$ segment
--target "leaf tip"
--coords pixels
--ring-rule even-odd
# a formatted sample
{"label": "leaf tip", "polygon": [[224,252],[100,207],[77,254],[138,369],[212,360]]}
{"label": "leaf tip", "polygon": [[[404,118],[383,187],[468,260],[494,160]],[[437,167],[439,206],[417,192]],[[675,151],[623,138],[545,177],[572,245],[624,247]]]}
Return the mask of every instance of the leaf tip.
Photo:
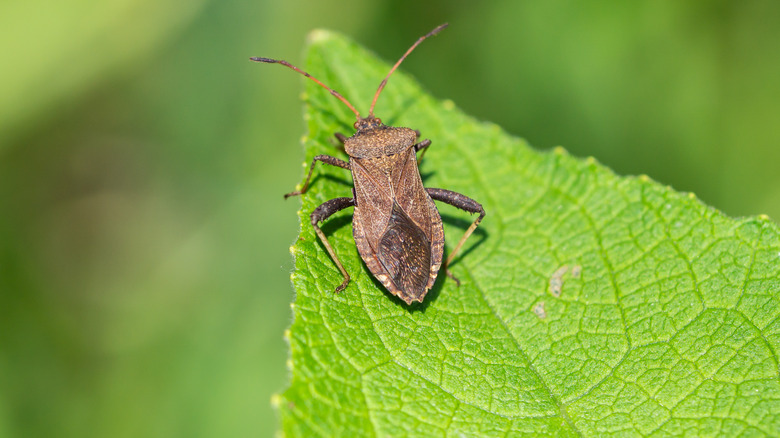
{"label": "leaf tip", "polygon": [[278,409],[281,404],[281,395],[277,393],[276,393],[271,396],[270,400],[271,406]]}
{"label": "leaf tip", "polygon": [[334,34],[333,32],[323,29],[315,29],[308,33],[307,40],[308,44],[319,43],[333,38]]}

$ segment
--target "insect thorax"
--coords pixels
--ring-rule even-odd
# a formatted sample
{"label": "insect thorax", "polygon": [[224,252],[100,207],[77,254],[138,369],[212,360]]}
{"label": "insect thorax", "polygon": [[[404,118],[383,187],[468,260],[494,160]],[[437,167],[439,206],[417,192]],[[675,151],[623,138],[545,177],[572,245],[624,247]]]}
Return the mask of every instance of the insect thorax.
{"label": "insect thorax", "polygon": [[403,151],[414,145],[418,134],[412,129],[401,127],[392,127],[383,125],[372,129],[359,131],[354,135],[346,140],[344,145],[346,153],[351,157],[360,158],[371,158],[395,154]]}

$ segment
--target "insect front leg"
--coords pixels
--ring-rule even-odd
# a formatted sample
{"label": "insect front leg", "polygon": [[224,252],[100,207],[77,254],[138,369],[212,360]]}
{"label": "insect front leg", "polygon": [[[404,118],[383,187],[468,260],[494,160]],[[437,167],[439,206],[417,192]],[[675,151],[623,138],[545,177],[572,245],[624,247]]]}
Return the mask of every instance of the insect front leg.
{"label": "insect front leg", "polygon": [[318,155],[314,157],[314,158],[310,166],[308,174],[304,184],[301,190],[292,192],[284,195],[285,200],[286,199],[291,196],[301,195],[307,191],[313,170],[316,163],[318,161],[328,164],[346,169],[350,169],[349,163],[334,157],[326,155]]}
{"label": "insect front leg", "polygon": [[470,213],[478,213],[480,214],[463,235],[445,263],[445,273],[459,284],[459,280],[451,274],[447,268],[466,240],[474,231],[484,217],[486,213],[482,205],[470,198],[459,193],[443,189],[433,188],[427,188],[426,191],[432,199],[443,202]]}
{"label": "insect front leg", "polygon": [[335,213],[344,209],[355,205],[354,198],[341,197],[343,198],[335,198],[325,202],[316,208],[310,215],[311,223],[317,234],[333,260],[341,272],[344,278],[343,282],[333,292],[338,293],[346,287],[351,279],[342,264],[335,253],[327,238],[318,225],[318,223],[325,220]]}
{"label": "insect front leg", "polygon": [[416,153],[417,152],[421,150],[423,150],[422,154],[418,157],[418,162],[422,160],[423,157],[427,151],[429,146],[431,145],[431,139],[427,139],[414,145]]}

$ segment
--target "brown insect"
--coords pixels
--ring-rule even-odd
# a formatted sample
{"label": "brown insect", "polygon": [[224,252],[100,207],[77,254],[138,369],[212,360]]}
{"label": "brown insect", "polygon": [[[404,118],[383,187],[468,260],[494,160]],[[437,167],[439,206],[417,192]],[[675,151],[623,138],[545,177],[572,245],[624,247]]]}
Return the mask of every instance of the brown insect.
{"label": "brown insect", "polygon": [[[479,203],[459,193],[437,188],[424,188],[418,168],[417,152],[423,150],[422,156],[431,144],[430,139],[417,142],[420,132],[409,128],[385,126],[373,113],[376,102],[391,75],[408,55],[424,40],[445,28],[445,23],[418,39],[396,63],[381,83],[374,97],[367,117],[363,118],[350,102],[338,93],[307,73],[285,61],[265,58],[249,58],[254,61],[281,64],[302,74],[326,89],[350,108],[356,115],[355,134],[349,138],[339,133],[335,134],[349,156],[349,162],[327,155],[315,155],[302,189],[285,195],[285,198],[306,193],[316,161],[350,170],[354,179],[353,196],[332,199],[318,206],[311,214],[311,224],[345,279],[334,291],[339,292],[348,286],[350,278],[318,224],[337,212],[348,207],[355,207],[353,222],[353,235],[360,255],[373,275],[393,294],[410,304],[414,301],[422,302],[427,292],[434,284],[442,262],[444,237],[441,218],[433,201],[438,200],[479,216],[466,231],[445,263],[445,270],[464,243],[485,216],[485,211]],[[449,276],[459,284],[457,278],[447,271]]]}

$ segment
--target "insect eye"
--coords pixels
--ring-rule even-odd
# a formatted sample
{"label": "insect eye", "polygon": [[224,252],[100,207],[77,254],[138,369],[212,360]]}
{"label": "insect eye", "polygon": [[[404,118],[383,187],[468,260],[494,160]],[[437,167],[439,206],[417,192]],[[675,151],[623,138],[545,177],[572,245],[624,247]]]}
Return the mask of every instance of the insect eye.
{"label": "insect eye", "polygon": [[377,125],[381,125],[382,122],[380,118],[376,117],[375,120],[375,124]]}

